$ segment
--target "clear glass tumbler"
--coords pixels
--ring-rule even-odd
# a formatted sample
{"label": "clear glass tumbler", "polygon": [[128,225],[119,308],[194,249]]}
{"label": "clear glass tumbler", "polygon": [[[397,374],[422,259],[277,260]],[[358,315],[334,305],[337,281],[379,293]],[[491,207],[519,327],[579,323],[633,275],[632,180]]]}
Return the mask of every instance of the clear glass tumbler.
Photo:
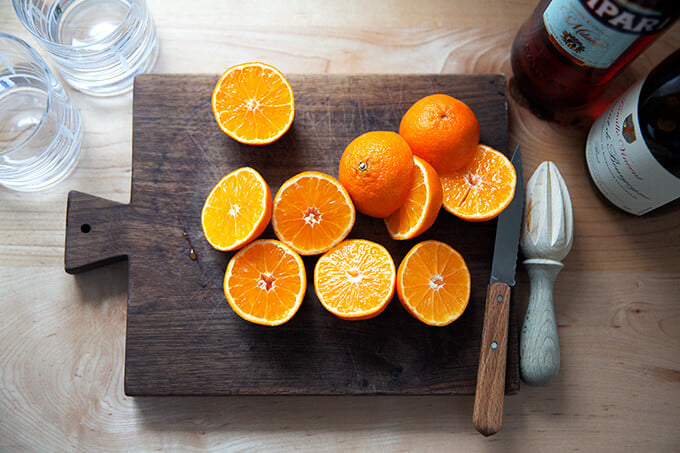
{"label": "clear glass tumbler", "polygon": [[149,72],[155,64],[158,54],[158,47],[155,26],[144,0],[13,0],[14,8],[23,26],[36,37],[40,44],[54,60],[64,80],[77,89],[90,95],[105,96],[117,95],[131,90],[134,76],[138,73]]}
{"label": "clear glass tumbler", "polygon": [[61,180],[70,174],[75,167],[80,153],[82,134],[81,118],[78,111],[68,98],[63,88],[38,53],[25,42],[11,35],[0,32],[0,185],[16,190],[27,191],[43,189]]}

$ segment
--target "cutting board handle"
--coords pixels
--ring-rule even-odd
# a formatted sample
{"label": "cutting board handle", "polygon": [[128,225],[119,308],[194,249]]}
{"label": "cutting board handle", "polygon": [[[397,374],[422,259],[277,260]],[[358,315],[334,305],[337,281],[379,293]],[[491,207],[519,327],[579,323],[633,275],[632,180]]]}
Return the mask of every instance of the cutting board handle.
{"label": "cutting board handle", "polygon": [[66,223],[65,254],[64,264],[66,272],[74,274],[127,258],[127,250],[126,243],[129,205],[108,200],[76,191],[71,191],[68,195]]}

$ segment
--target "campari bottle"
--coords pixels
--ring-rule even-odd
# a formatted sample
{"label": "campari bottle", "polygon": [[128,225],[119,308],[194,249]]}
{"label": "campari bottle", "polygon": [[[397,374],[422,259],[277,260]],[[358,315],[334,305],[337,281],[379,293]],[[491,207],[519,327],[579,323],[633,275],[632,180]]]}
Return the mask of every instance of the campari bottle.
{"label": "campari bottle", "polygon": [[551,111],[583,107],[588,104],[599,95],[613,77],[676,20],[680,14],[680,0],[542,0],[531,16],[520,28],[512,47],[511,62],[516,82],[523,94],[535,104]]}
{"label": "campari bottle", "polygon": [[642,215],[680,197],[680,49],[662,62],[621,96],[594,121],[588,136],[586,146],[586,162],[593,183],[608,200],[620,209],[636,215]]}

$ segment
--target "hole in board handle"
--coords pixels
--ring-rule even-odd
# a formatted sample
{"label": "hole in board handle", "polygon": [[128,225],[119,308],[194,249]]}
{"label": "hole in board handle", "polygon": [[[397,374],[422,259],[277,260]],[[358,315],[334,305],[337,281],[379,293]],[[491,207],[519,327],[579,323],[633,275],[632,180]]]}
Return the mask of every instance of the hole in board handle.
{"label": "hole in board handle", "polygon": [[82,224],[80,228],[81,232],[84,233],[89,233],[91,230],[91,226],[88,224]]}

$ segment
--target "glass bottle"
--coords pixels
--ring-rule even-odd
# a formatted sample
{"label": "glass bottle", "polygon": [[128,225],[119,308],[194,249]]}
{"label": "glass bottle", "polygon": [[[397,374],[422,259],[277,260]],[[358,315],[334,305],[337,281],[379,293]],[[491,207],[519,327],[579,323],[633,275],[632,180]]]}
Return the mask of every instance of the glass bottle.
{"label": "glass bottle", "polygon": [[613,77],[676,20],[680,14],[680,0],[542,0],[528,20],[520,27],[512,47],[511,62],[515,79],[522,93],[536,104],[549,110],[558,110],[581,107],[589,103],[599,95]]}
{"label": "glass bottle", "polygon": [[668,57],[621,96],[605,111],[593,123],[586,142],[586,162],[593,183],[608,200],[621,209],[632,214],[642,215],[680,197],[680,49]]}

